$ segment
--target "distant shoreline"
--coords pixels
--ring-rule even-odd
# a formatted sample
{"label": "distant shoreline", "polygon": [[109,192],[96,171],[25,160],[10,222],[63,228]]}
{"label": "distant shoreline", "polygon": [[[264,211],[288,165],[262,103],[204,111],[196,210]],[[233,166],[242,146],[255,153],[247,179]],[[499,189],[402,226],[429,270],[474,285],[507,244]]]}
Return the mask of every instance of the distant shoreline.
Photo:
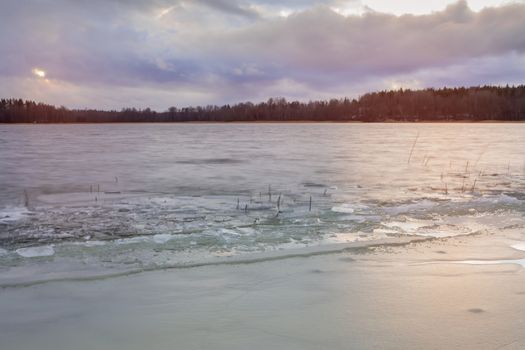
{"label": "distant shoreline", "polygon": [[149,108],[140,109],[127,107],[120,110],[80,109],[70,109],[33,101],[14,98],[8,99],[0,99],[0,123],[157,123],[161,122],[178,123],[305,123],[367,123],[371,122],[396,123],[461,123],[482,122],[486,123],[503,122],[525,122],[525,85],[517,86],[483,86],[413,90],[396,90],[367,93],[356,99],[345,98],[304,102],[296,101],[288,101],[283,97],[273,98],[261,103],[243,102],[235,104],[180,107],[170,107],[164,111],[156,111]]}
{"label": "distant shoreline", "polygon": [[309,120],[283,121],[275,121],[267,120],[265,121],[191,121],[157,122],[153,121],[137,122],[36,122],[16,122],[12,123],[8,122],[0,122],[0,125],[69,125],[114,124],[118,125],[125,124],[520,124],[525,123],[525,120],[469,120],[455,120],[445,121],[441,120],[435,121],[395,121],[370,121],[366,122],[362,121],[337,121],[327,120],[323,121]]}

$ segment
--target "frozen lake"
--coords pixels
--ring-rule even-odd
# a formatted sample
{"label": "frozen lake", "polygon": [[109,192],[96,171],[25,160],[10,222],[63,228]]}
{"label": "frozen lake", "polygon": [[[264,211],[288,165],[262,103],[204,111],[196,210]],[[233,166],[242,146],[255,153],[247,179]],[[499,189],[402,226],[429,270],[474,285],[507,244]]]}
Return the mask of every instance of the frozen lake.
{"label": "frozen lake", "polygon": [[269,252],[285,255],[294,248],[324,249],[328,246],[364,241],[393,240],[407,236],[444,237],[497,231],[524,224],[525,172],[525,124],[112,124],[104,125],[0,125],[0,265],[3,272],[0,284],[9,285],[54,279],[85,277],[208,263],[232,259],[250,259]]}

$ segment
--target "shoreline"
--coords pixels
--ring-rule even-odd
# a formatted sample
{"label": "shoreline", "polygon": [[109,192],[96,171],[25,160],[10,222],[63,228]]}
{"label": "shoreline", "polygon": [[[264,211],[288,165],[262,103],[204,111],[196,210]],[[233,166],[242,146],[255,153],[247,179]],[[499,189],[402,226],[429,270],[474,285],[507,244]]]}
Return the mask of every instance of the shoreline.
{"label": "shoreline", "polygon": [[[525,257],[525,252],[509,248],[509,237],[483,235],[417,242],[398,247],[377,247],[366,252],[345,251],[337,253],[258,262],[253,264],[210,265],[189,269],[165,270],[95,281],[65,281],[19,289],[0,289],[0,312],[11,317],[0,319],[0,335],[6,350],[37,348],[44,350],[73,348],[80,349],[164,349],[174,345],[186,349],[243,349],[249,347],[255,349],[430,349],[522,349],[525,344],[523,329],[525,306],[525,268],[515,264],[481,265],[457,264],[457,260],[479,257],[494,258]],[[516,230],[510,237],[523,239],[523,235]],[[15,327],[22,321],[25,327]]]}
{"label": "shoreline", "polygon": [[[102,280],[142,274],[150,272],[200,268],[210,266],[247,265],[261,263],[269,261],[281,261],[298,258],[306,258],[316,256],[356,252],[372,250],[377,248],[394,247],[400,247],[413,244],[442,239],[437,237],[411,236],[344,243],[333,243],[314,245],[303,247],[284,249],[270,250],[263,252],[255,252],[224,257],[210,257],[202,261],[183,263],[178,263],[170,265],[157,266],[138,268],[134,268],[127,270],[118,270],[112,273],[110,268],[106,273],[101,273],[82,275],[75,275],[80,271],[70,270],[71,275],[67,275],[62,277],[52,277],[45,279],[24,280],[23,278],[19,280],[6,278],[0,278],[0,290],[5,289],[13,289],[29,287],[39,285],[63,282],[85,282]],[[21,273],[15,267],[13,271],[9,271],[9,275],[17,275]],[[53,270],[52,264],[49,269]],[[31,269],[32,265],[26,268]]]}
{"label": "shoreline", "polygon": [[85,122],[63,123],[0,123],[0,125],[122,125],[135,124],[139,125],[144,124],[152,124],[156,125],[167,124],[520,124],[525,123],[525,120],[521,121],[505,120],[465,120],[443,121],[398,121],[394,120],[388,121],[340,121],[330,120],[322,121],[298,120],[296,121],[224,121],[220,122],[210,121],[191,121],[169,122],[156,122],[152,121],[140,122]]}

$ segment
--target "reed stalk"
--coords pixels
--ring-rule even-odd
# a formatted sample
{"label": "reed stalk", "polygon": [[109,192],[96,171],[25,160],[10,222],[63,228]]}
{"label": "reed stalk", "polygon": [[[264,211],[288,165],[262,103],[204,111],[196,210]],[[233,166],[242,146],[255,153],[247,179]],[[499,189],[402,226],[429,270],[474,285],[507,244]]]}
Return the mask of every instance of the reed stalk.
{"label": "reed stalk", "polygon": [[419,131],[418,133],[410,151],[408,160],[407,164],[410,164],[410,161],[412,157],[413,152],[419,137]]}
{"label": "reed stalk", "polygon": [[27,190],[25,188],[24,191],[24,205],[28,210],[30,207],[30,198]]}

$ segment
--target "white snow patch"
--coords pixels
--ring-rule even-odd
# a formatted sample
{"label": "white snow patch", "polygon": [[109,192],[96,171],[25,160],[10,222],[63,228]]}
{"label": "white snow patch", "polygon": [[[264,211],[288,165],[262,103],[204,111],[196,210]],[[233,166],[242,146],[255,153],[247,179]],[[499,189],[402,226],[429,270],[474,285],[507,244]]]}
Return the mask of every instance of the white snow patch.
{"label": "white snow patch", "polygon": [[333,212],[342,213],[346,213],[350,214],[355,212],[356,210],[358,211],[366,208],[365,206],[358,204],[352,204],[344,203],[340,205],[332,207],[331,209]]}
{"label": "white snow patch", "polygon": [[510,264],[515,264],[520,265],[525,268],[525,259],[515,259],[513,260],[472,260],[454,261],[450,263],[453,263],[458,264],[479,265],[489,265]]}
{"label": "white snow patch", "polygon": [[518,243],[511,246],[513,248],[517,250],[524,251],[525,251],[525,242],[520,242],[522,243]]}
{"label": "white snow patch", "polygon": [[415,233],[420,229],[427,226],[432,225],[432,223],[431,222],[423,221],[409,221],[407,220],[406,222],[396,221],[381,224],[385,226],[392,229],[398,228],[400,229],[405,233]]}
{"label": "white snow patch", "polygon": [[16,250],[16,253],[21,256],[26,258],[39,257],[51,256],[55,254],[54,247],[50,245],[48,246],[31,247],[25,248],[21,248]]}
{"label": "white snow patch", "polygon": [[8,208],[3,208],[0,212],[0,223],[5,222],[11,222],[20,220],[24,218],[29,212],[26,207],[6,207]]}
{"label": "white snow patch", "polygon": [[169,234],[157,234],[153,236],[153,241],[158,244],[163,244],[167,242],[173,238],[173,235]]}
{"label": "white snow patch", "polygon": [[395,230],[379,228],[373,230],[373,233],[378,234],[398,234],[399,232]]}

